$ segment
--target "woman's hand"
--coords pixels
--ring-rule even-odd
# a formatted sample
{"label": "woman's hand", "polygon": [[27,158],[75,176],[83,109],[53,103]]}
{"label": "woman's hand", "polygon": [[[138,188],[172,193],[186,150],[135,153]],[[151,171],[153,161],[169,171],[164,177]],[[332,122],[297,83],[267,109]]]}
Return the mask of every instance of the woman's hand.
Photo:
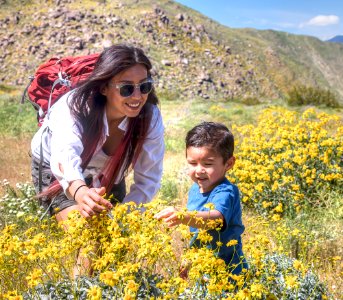
{"label": "woman's hand", "polygon": [[109,210],[114,206],[110,202],[101,196],[105,194],[105,187],[97,188],[89,188],[86,186],[82,186],[77,192],[75,196],[75,200],[78,204],[80,211],[81,215],[87,218],[91,217],[96,214],[99,214],[105,210]]}
{"label": "woman's hand", "polygon": [[179,212],[175,207],[169,206],[171,207],[168,207],[159,212],[160,213],[155,214],[154,218],[159,219],[157,220],[164,219],[164,222],[167,223],[168,227],[172,227],[178,225],[182,223],[182,219],[179,218]]}

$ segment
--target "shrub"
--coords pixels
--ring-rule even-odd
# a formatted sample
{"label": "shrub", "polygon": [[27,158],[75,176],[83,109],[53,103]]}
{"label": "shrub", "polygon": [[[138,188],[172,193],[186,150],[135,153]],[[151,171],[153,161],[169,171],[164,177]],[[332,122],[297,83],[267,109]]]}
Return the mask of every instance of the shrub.
{"label": "shrub", "polygon": [[0,220],[0,228],[6,224],[14,224],[18,226],[27,224],[23,220],[28,216],[35,214],[37,216],[43,216],[43,211],[38,202],[38,200],[34,199],[35,194],[35,190],[31,184],[27,183],[17,183],[15,189],[10,185],[7,180],[2,181],[2,186],[6,193],[0,198],[0,213],[2,217]]}
{"label": "shrub", "polygon": [[[275,269],[269,258],[268,249],[272,247],[267,237],[260,232],[252,236],[246,243],[245,249],[250,268],[241,275],[232,275],[222,260],[216,258],[214,252],[206,247],[200,248],[189,248],[188,243],[190,236],[188,226],[178,226],[172,230],[153,217],[166,203],[161,201],[155,201],[145,205],[143,210],[132,203],[115,206],[110,214],[102,214],[87,220],[81,217],[77,212],[71,213],[67,222],[68,230],[64,233],[62,226],[48,220],[41,222],[34,216],[26,216],[24,220],[28,225],[22,230],[14,224],[6,226],[0,233],[0,296],[4,299],[87,299],[95,300],[106,299],[221,299],[225,298],[232,299],[290,299],[286,295],[298,295],[301,287],[308,300],[313,293],[327,295],[326,291],[315,277],[313,281],[305,279],[309,271],[301,262],[292,260],[288,264],[284,263]],[[92,276],[80,276],[73,280],[70,276],[70,271],[74,265],[78,249],[82,249],[82,256],[92,259],[94,272]],[[191,262],[187,281],[179,277],[179,267],[184,259]],[[281,279],[286,278],[286,284]],[[182,243],[183,238],[187,243]]]}
{"label": "shrub", "polygon": [[233,126],[239,147],[236,152],[237,161],[235,166],[229,174],[229,179],[237,183],[242,193],[242,199],[245,204],[255,209],[264,215],[271,216],[276,222],[283,214],[293,217],[304,209],[317,205],[325,205],[325,202],[318,202],[320,189],[334,190],[342,193],[343,169],[342,159],[343,149],[343,128],[342,121],[338,116],[319,113],[312,108],[301,114],[280,108],[269,108],[260,114],[257,125],[246,125],[241,127]]}
{"label": "shrub", "polygon": [[340,107],[340,104],[338,100],[336,95],[328,89],[324,89],[317,87],[310,87],[303,85],[298,85],[290,89],[287,95],[286,100],[288,104],[293,106],[308,105],[322,105],[335,108]]}
{"label": "shrub", "polygon": [[263,263],[269,268],[264,272],[262,282],[267,285],[271,293],[276,299],[299,300],[304,300],[308,299],[317,300],[323,300],[323,295],[327,294],[327,289],[320,281],[316,275],[310,271],[301,270],[301,263],[284,255],[276,254],[268,254],[263,260]]}

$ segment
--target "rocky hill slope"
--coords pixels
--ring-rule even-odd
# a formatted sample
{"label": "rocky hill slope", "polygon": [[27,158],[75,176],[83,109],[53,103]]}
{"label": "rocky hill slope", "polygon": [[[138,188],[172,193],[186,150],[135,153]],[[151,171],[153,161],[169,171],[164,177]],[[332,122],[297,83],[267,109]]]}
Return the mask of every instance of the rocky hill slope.
{"label": "rocky hill slope", "polygon": [[154,74],[157,79],[161,94],[171,99],[197,97],[214,100],[226,100],[238,97],[257,97],[261,99],[270,99],[282,97],[290,87],[298,83],[329,88],[343,98],[343,45],[335,43],[326,43],[312,37],[298,36],[276,31],[261,31],[250,29],[232,29],[221,25],[195,11],[173,1],[133,0],[118,1],[72,0],[38,1],[0,0],[0,48],[0,80],[3,84],[23,86],[28,82],[28,78],[40,64],[53,56],[78,55],[99,52],[105,47],[118,42],[132,43],[143,48],[152,60],[154,65]]}

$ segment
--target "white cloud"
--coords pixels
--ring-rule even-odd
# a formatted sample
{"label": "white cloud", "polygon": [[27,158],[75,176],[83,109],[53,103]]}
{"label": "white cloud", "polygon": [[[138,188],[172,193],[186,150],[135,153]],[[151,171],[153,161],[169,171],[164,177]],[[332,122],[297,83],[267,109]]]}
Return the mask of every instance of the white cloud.
{"label": "white cloud", "polygon": [[301,28],[308,26],[326,26],[338,24],[340,22],[340,18],[338,16],[334,15],[319,15],[315,17],[304,23],[302,23],[298,26]]}

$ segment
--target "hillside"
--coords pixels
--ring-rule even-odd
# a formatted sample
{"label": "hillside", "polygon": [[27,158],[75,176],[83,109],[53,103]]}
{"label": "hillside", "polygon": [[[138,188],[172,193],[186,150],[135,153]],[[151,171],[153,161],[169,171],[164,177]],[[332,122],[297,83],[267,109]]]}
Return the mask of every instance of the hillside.
{"label": "hillside", "polygon": [[58,0],[54,1],[10,1],[2,0],[0,16],[0,46],[3,51],[0,55],[0,81],[7,85],[24,86],[28,81],[28,76],[33,74],[38,65],[53,56],[76,55],[99,52],[105,47],[114,43],[123,42],[131,43],[142,47],[153,61],[155,68],[154,72],[159,84],[161,95],[174,99],[181,97],[201,97],[205,99],[224,100],[243,96],[270,99],[280,98],[292,86],[297,83],[324,87],[336,92],[343,98],[343,80],[341,73],[343,66],[343,45],[336,43],[326,43],[308,36],[298,36],[276,31],[261,31],[250,29],[232,29],[221,25],[195,11],[172,1],[165,0],[156,2],[151,0],[97,1]]}

